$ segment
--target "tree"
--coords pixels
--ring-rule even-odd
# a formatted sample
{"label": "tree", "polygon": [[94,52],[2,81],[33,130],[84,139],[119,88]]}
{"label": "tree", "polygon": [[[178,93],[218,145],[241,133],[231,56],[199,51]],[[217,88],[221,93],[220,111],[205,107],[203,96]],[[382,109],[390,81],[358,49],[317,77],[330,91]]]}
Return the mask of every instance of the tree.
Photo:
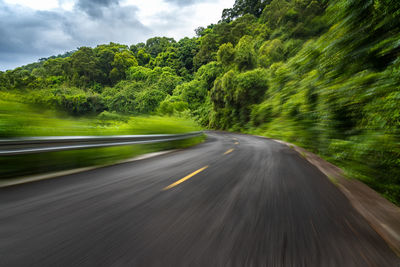
{"label": "tree", "polygon": [[133,66],[128,69],[126,73],[126,78],[129,80],[137,81],[141,81],[145,82],[150,76],[153,71],[153,70],[150,69],[142,66]]}
{"label": "tree", "polygon": [[155,37],[148,39],[146,42],[146,52],[148,52],[153,58],[157,57],[158,54],[165,51],[176,42],[173,38],[161,37]]}
{"label": "tree", "polygon": [[205,85],[208,91],[212,89],[214,82],[219,75],[223,72],[221,65],[221,64],[214,61],[202,66],[197,72],[195,75],[195,79],[202,81]]}
{"label": "tree", "polygon": [[132,52],[125,50],[126,51],[119,52],[115,54],[114,59],[112,63],[113,68],[111,72],[110,73],[110,78],[114,83],[126,77],[125,73],[129,68],[134,66],[138,66],[138,63]]}
{"label": "tree", "polygon": [[[235,79],[234,84],[236,85],[236,89],[234,93],[234,101],[242,106],[248,106],[252,104],[258,103],[262,100],[262,96],[264,95],[268,88],[268,81],[267,70],[258,68],[253,70],[242,73],[237,75]],[[232,82],[228,85],[232,86],[233,84]]]}
{"label": "tree", "polygon": [[221,79],[221,87],[223,94],[223,96],[224,106],[228,106],[232,107],[236,106],[236,101],[234,101],[235,92],[237,85],[237,77],[236,73],[232,70],[230,70],[223,75]]}
{"label": "tree", "polygon": [[233,63],[235,55],[235,49],[234,49],[232,44],[231,43],[227,43],[221,45],[217,53],[217,57],[218,61],[219,62],[225,67],[226,67]]}
{"label": "tree", "polygon": [[63,58],[58,58],[54,59],[50,59],[46,61],[44,61],[43,65],[44,71],[44,75],[49,76],[60,76],[64,75],[64,72],[62,67],[65,61]]}
{"label": "tree", "polygon": [[1,71],[0,72],[0,91],[2,90],[6,90],[10,88],[9,80],[6,73]]}
{"label": "tree", "polygon": [[182,100],[180,97],[176,96],[167,96],[160,104],[158,110],[158,112],[164,115],[172,115],[176,113],[180,113],[183,112],[188,109],[188,103]]}
{"label": "tree", "polygon": [[249,70],[255,67],[256,63],[255,52],[253,46],[252,37],[247,35],[241,38],[238,44],[235,48],[235,63],[236,63],[239,70],[241,71],[245,70]]}
{"label": "tree", "polygon": [[137,52],[136,56],[138,63],[139,66],[143,66],[147,65],[150,61],[151,57],[151,55],[145,52],[145,49],[141,49]]}
{"label": "tree", "polygon": [[200,38],[200,44],[199,51],[196,55],[193,60],[194,68],[196,70],[200,68],[203,65],[216,60],[216,53],[219,47],[219,44],[218,37],[215,33],[211,32]]}
{"label": "tree", "polygon": [[195,38],[190,38],[186,37],[178,41],[177,45],[177,51],[176,51],[178,59],[180,63],[180,68],[178,72],[182,73],[181,69],[184,68],[191,74],[193,74],[194,70],[193,58],[194,58],[197,53],[199,49],[199,44],[197,39]]}
{"label": "tree", "polygon": [[159,67],[169,67],[175,70],[176,71],[180,69],[181,65],[179,61],[177,53],[177,49],[174,47],[169,47],[166,51],[159,53],[155,59],[153,65]]}
{"label": "tree", "polygon": [[259,50],[259,59],[260,65],[266,68],[270,66],[272,63],[280,61],[284,59],[284,51],[282,42],[278,39],[274,39],[273,41],[269,40],[263,43],[263,44]]}
{"label": "tree", "polygon": [[238,18],[231,23],[230,24],[230,30],[229,37],[230,35],[229,41],[233,43],[235,46],[244,35],[254,35],[254,33],[253,33],[258,25],[256,17],[250,14],[246,14],[241,17]]}
{"label": "tree", "polygon": [[154,112],[159,105],[161,101],[163,101],[167,95],[167,94],[160,90],[154,89],[145,89],[137,94],[137,109],[139,113],[146,114],[153,112]]}
{"label": "tree", "polygon": [[284,18],[288,11],[290,10],[291,6],[289,2],[280,0],[272,0],[265,8],[262,13],[261,18],[263,22],[266,22],[269,27],[273,29],[277,28],[279,26],[285,22],[286,22]]}
{"label": "tree", "polygon": [[199,108],[204,102],[207,95],[207,90],[204,85],[201,81],[195,79],[189,82],[184,83],[177,86],[174,91],[174,95],[176,96],[180,96],[182,100],[183,100],[188,103],[189,107],[191,110],[195,110]]}
{"label": "tree", "polygon": [[182,82],[182,78],[181,77],[177,75],[173,72],[167,70],[169,69],[163,68],[162,72],[159,76],[156,86],[158,89],[168,94],[172,94],[172,93],[176,86]]}
{"label": "tree", "polygon": [[261,14],[265,6],[271,2],[270,0],[236,0],[234,4],[233,8],[228,9],[224,9],[222,13],[222,20],[225,21],[229,22],[233,20],[238,17],[240,17],[246,14],[251,14],[257,17],[259,17]]}
{"label": "tree", "polygon": [[74,85],[85,87],[90,85],[99,80],[101,73],[98,67],[98,60],[95,55],[93,51],[90,47],[81,47],[67,59],[64,71],[65,71],[69,74],[67,74]]}
{"label": "tree", "polygon": [[98,67],[101,72],[101,79],[99,82],[104,85],[108,85],[112,84],[113,81],[110,80],[110,72],[112,71],[114,58],[116,53],[118,53],[122,51],[128,50],[128,47],[125,45],[118,44],[110,42],[109,44],[99,45],[95,48],[93,50],[98,61]]}

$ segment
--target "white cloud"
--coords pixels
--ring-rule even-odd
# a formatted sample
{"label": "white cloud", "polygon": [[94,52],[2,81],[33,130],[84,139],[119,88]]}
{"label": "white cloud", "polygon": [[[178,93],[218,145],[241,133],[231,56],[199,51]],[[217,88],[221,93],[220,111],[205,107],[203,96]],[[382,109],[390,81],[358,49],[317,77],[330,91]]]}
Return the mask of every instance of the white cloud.
{"label": "white cloud", "polygon": [[186,36],[190,37],[194,36],[194,29],[200,26],[206,26],[212,23],[216,23],[220,20],[223,8],[231,8],[236,0],[197,0],[188,1],[183,5],[179,5],[180,2],[184,2],[186,1],[174,0],[148,0],[144,1],[132,0],[125,0],[121,3],[126,6],[129,5],[135,5],[139,8],[138,17],[141,22],[152,30],[154,35],[159,36],[165,36],[172,37],[178,40]]}
{"label": "white cloud", "polygon": [[72,11],[75,4],[75,1],[73,0],[59,0],[59,4],[60,8],[65,10],[68,11]]}
{"label": "white cloud", "polygon": [[156,20],[157,20],[157,16],[156,16],[160,11],[165,10],[172,8],[172,6],[162,0],[150,0],[142,1],[130,0],[126,0],[121,2],[121,6],[128,6],[133,5],[137,6],[139,10],[138,15],[139,20],[145,25],[151,26],[152,23]]}
{"label": "white cloud", "polygon": [[10,5],[18,5],[30,8],[34,10],[48,10],[55,9],[59,7],[59,1],[57,0],[41,0],[37,1],[27,0],[4,0],[4,2]]}

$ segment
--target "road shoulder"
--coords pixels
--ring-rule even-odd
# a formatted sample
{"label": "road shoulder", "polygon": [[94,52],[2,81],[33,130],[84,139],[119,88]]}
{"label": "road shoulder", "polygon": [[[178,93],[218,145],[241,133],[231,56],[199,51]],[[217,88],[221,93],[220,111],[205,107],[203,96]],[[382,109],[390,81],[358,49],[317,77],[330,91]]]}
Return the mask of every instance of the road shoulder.
{"label": "road shoulder", "polygon": [[48,173],[29,176],[19,177],[8,179],[4,179],[0,180],[0,188],[18,185],[28,183],[44,180],[57,178],[58,177],[69,175],[101,168],[109,166],[137,161],[151,158],[171,153],[180,150],[178,149],[173,149],[171,150],[161,151],[144,154],[131,158],[111,163],[107,164],[92,166],[61,171]]}
{"label": "road shoulder", "polygon": [[293,144],[279,140],[272,139],[272,140],[290,147],[297,152],[309,162],[315,166],[331,180],[335,184],[336,184],[343,193],[349,200],[352,205],[367,221],[370,225],[387,243],[396,254],[400,257],[400,208],[395,205],[384,198],[375,191],[360,181],[355,179],[347,179],[343,174],[343,170],[332,164],[324,160],[315,154]]}

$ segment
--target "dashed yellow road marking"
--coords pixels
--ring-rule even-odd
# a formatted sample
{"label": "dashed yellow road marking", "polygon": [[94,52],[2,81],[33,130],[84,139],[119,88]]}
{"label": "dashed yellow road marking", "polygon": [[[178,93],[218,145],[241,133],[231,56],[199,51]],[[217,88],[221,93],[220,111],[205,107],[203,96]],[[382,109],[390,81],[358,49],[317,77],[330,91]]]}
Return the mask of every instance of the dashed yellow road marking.
{"label": "dashed yellow road marking", "polygon": [[204,167],[195,171],[181,179],[164,188],[163,189],[163,190],[167,190],[178,185],[183,182],[189,179],[195,175],[199,173],[209,167],[207,166]]}
{"label": "dashed yellow road marking", "polygon": [[233,143],[236,145],[237,145],[240,143],[238,142]]}
{"label": "dashed yellow road marking", "polygon": [[230,149],[228,150],[223,154],[225,155],[230,153],[234,151],[234,149]]}

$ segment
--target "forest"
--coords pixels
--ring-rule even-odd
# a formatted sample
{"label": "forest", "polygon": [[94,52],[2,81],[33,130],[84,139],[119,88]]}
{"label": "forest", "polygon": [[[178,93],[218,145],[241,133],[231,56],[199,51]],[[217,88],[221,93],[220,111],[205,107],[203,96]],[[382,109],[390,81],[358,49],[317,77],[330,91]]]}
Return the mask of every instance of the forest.
{"label": "forest", "polygon": [[122,120],[128,116],[146,116],[150,115],[179,117],[193,120],[204,128],[255,134],[288,141],[306,148],[344,169],[348,177],[359,179],[379,192],[393,203],[400,204],[400,0],[236,0],[234,6],[223,11],[220,22],[195,29],[196,37],[177,40],[166,37],[153,37],[144,42],[130,45],[111,43],[93,47],[82,47],[64,54],[41,59],[37,62],[0,73],[0,137],[7,137],[25,134],[19,129],[25,125],[15,112],[15,107],[20,106],[38,113],[54,110],[63,116],[76,118]]}

